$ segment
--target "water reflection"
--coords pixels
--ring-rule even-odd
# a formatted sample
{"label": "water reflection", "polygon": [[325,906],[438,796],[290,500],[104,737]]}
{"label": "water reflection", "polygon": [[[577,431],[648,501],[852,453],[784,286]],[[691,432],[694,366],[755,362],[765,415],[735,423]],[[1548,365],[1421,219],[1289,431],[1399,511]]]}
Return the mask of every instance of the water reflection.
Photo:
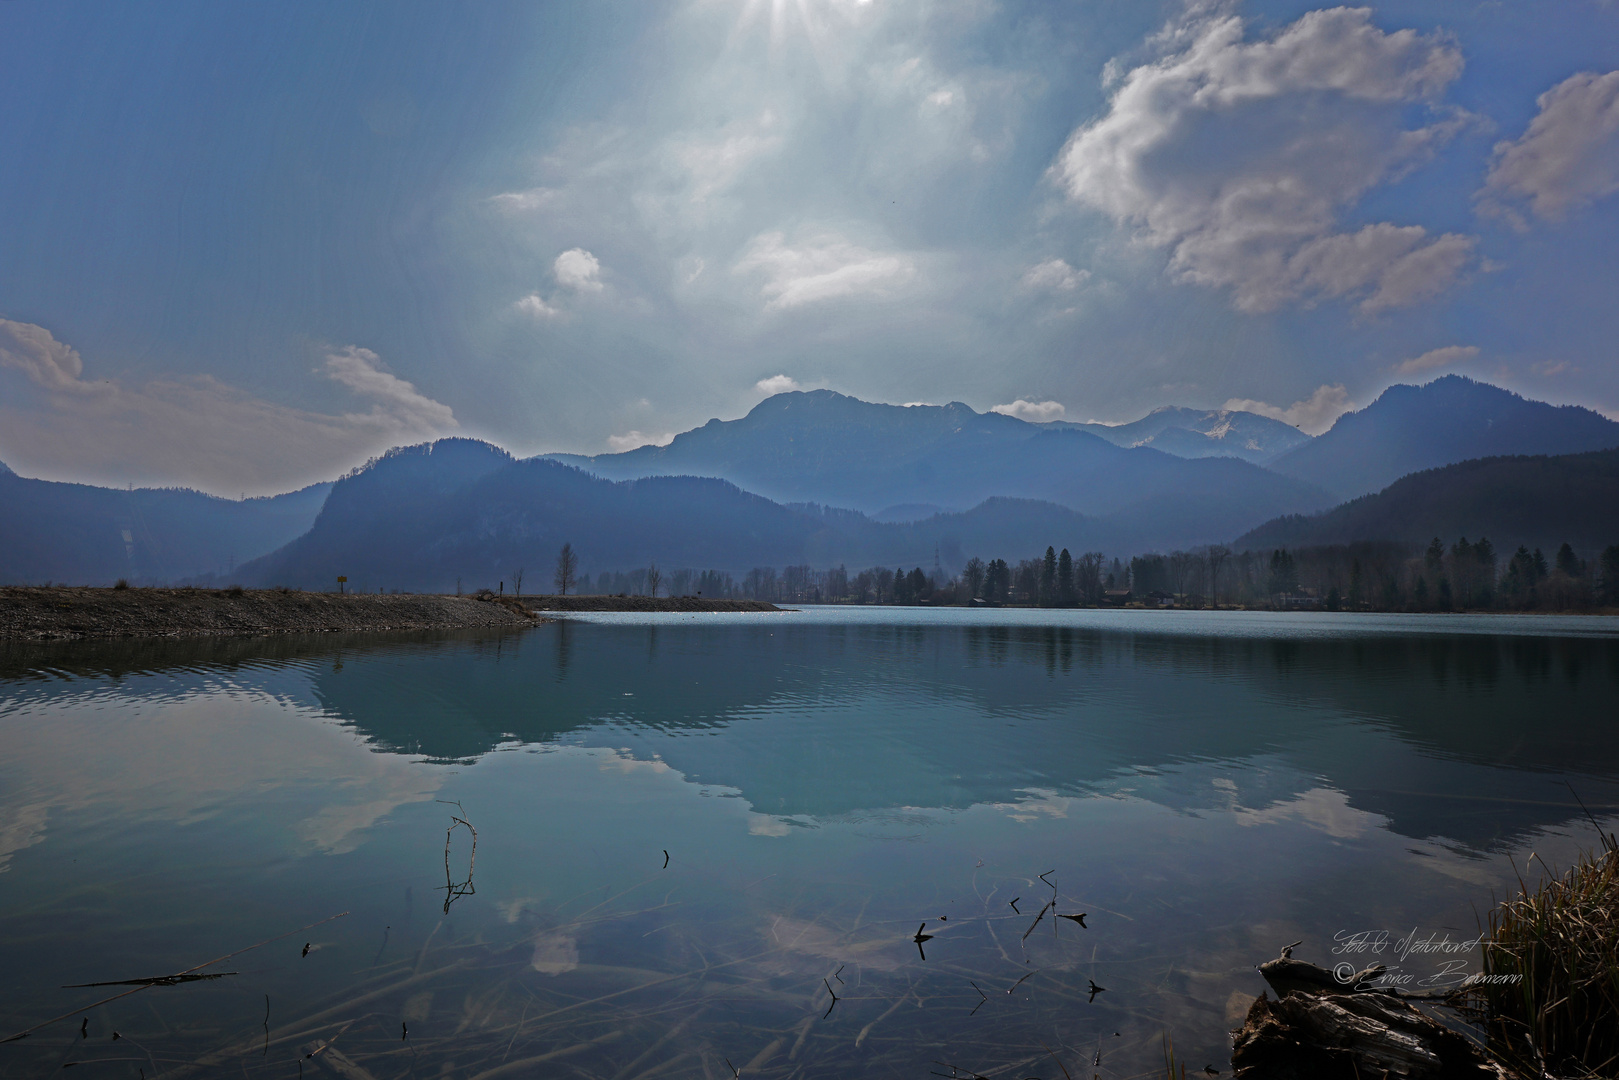
{"label": "water reflection", "polygon": [[[386,975],[393,989],[340,1016],[378,1074],[402,1074],[388,1054],[419,1053],[421,1074],[463,1076],[564,1050],[589,1075],[630,1077],[666,1060],[669,1075],[724,1075],[724,1059],[765,1075],[909,1075],[937,1059],[988,1069],[1050,1039],[1075,1067],[1105,1045],[1104,1077],[1150,1066],[1162,1031],[1219,1065],[1226,1025],[1258,988],[1251,964],[1299,937],[1321,952],[1336,930],[1418,923],[1462,928],[1511,874],[1504,854],[1528,843],[1553,860],[1588,828],[1566,782],[1604,819],[1615,814],[1619,642],[1611,638],[1417,634],[1261,636],[1124,631],[1089,625],[782,620],[548,624],[525,632],[81,644],[0,652],[0,857],[2,1018],[10,1028],[74,1005],[58,985],[167,970],[345,909],[354,913],[308,952],[267,960],[235,989],[161,1001],[167,1038],[184,1041],[170,1008],[223,1033],[259,1028],[266,994],[306,1022]],[[1091,913],[1085,929],[1049,918],[1026,934],[1053,867],[1064,907]],[[272,1047],[249,1073],[294,1076],[296,1061]],[[81,1050],[68,1032],[28,1069]],[[1087,1001],[1090,978],[1110,989]]]}

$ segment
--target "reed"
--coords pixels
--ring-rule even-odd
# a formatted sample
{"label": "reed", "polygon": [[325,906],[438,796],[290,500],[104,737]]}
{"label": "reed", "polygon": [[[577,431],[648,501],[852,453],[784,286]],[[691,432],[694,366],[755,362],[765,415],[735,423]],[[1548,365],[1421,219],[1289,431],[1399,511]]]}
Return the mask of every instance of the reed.
{"label": "reed", "polygon": [[1488,938],[1484,946],[1482,978],[1467,986],[1467,1009],[1483,1024],[1491,1051],[1506,1062],[1532,1074],[1613,1075],[1619,1071],[1619,842],[1601,831],[1601,850],[1584,853],[1561,876],[1553,872],[1532,890],[1520,880],[1521,894],[1496,906],[1488,915]]}

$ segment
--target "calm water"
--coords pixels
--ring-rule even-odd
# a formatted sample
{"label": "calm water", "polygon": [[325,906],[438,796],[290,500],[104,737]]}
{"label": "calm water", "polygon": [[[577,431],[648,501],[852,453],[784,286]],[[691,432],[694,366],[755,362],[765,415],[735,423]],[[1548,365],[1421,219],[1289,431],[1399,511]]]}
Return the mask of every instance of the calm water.
{"label": "calm water", "polygon": [[[0,653],[0,1037],[66,1012],[68,1018],[0,1048],[0,1076],[44,1076],[80,1062],[96,1076],[297,1076],[349,1061],[376,1077],[581,1076],[596,1078],[753,1076],[922,1077],[947,1065],[1001,1077],[1083,1075],[1139,1076],[1162,1064],[1165,1032],[1191,1070],[1228,1061],[1227,1033],[1263,985],[1252,966],[1301,939],[1297,956],[1331,965],[1338,936],[1387,930],[1391,948],[1347,957],[1399,965],[1415,985],[1476,954],[1392,956],[1392,943],[1413,931],[1470,939],[1492,896],[1594,841],[1570,784],[1608,829],[1619,819],[1619,637],[1601,620],[1295,615],[814,610],[776,615],[575,618],[516,634],[80,644]],[[128,987],[62,988],[175,973],[295,930],[206,970],[236,973],[84,1006]]]}

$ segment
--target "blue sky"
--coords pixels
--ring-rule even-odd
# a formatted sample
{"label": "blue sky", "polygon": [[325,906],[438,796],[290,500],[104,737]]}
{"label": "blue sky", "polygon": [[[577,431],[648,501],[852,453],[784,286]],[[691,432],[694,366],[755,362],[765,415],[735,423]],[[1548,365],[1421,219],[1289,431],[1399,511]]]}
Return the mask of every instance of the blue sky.
{"label": "blue sky", "polygon": [[691,0],[669,3],[110,4],[12,0],[0,16],[0,459],[25,476],[267,493],[336,474],[388,446],[450,433],[483,436],[519,452],[618,450],[747,410],[772,389],[825,386],[872,400],[1000,406],[1033,418],[1129,420],[1159,405],[1243,405],[1318,430],[1391,384],[1460,371],[1542,398],[1619,413],[1614,254],[1619,247],[1619,8],[1614,3],[1406,3],[1347,10],[1292,3],[994,3],[987,0]]}

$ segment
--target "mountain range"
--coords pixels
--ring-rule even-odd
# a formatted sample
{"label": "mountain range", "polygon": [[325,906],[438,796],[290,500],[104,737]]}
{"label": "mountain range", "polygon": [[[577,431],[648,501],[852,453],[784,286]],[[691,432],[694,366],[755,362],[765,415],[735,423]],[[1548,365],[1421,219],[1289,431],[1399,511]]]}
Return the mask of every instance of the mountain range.
{"label": "mountain range", "polygon": [[[1619,425],[1587,409],[1534,402],[1492,386],[1450,375],[1421,387],[1396,386],[1316,438],[1254,413],[1164,408],[1128,425],[1035,423],[962,405],[876,405],[825,390],[776,394],[736,421],[713,420],[662,445],[597,456],[553,455],[524,460],[476,440],[452,439],[392,451],[340,480],[272,498],[231,501],[183,490],[118,490],[21,478],[0,466],[0,581],[212,580],[328,587],[339,573],[368,588],[442,589],[500,579],[521,564],[542,576],[563,541],[580,549],[588,573],[647,565],[743,571],[754,565],[931,565],[935,558],[952,570],[970,556],[1024,558],[1049,544],[1121,555],[1228,541],[1257,546],[1485,533],[1549,543],[1589,535],[1592,545],[1619,540],[1597,506],[1614,506],[1607,459],[1586,452],[1619,448]],[[1413,474],[1380,495],[1357,498]]]}

